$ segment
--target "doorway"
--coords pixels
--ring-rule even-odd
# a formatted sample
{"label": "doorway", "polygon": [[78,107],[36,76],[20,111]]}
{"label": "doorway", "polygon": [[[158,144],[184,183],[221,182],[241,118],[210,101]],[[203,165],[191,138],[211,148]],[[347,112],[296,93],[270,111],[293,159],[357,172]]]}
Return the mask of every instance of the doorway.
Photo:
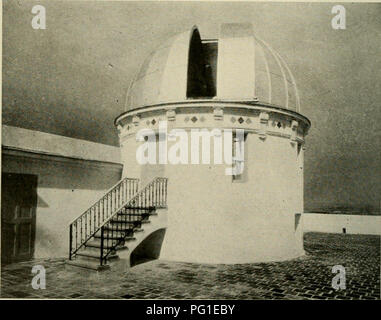
{"label": "doorway", "polygon": [[36,222],[37,192],[37,182],[38,178],[36,175],[8,173],[2,172],[1,200],[1,261],[2,265],[17,262],[30,260],[33,258],[35,242]]}

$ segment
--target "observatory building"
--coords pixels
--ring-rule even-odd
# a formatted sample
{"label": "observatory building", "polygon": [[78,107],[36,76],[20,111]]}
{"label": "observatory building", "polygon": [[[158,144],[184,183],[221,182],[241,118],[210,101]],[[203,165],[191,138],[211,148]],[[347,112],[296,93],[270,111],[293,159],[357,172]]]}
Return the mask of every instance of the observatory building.
{"label": "observatory building", "polygon": [[169,260],[204,263],[244,263],[286,260],[303,255],[302,215],[303,211],[303,151],[304,139],[310,126],[309,120],[300,113],[300,103],[294,77],[282,57],[265,42],[254,35],[250,24],[223,24],[217,39],[202,39],[197,27],[169,39],[147,57],[127,91],[126,111],[115,119],[120,141],[121,161],[123,165],[122,179],[88,209],[71,222],[69,229],[69,269],[73,266],[98,270],[117,266],[123,269],[148,260],[160,258]]}
{"label": "observatory building", "polygon": [[[199,30],[195,27],[166,41],[148,56],[131,84],[128,92],[126,112],[116,118],[115,123],[119,133],[123,167],[123,177],[138,178],[143,186],[156,177],[167,177],[166,223],[161,236],[153,237],[161,247],[160,257],[169,260],[208,263],[244,263],[286,260],[303,255],[302,223],[303,203],[303,152],[304,140],[310,126],[310,121],[300,113],[300,102],[295,80],[284,59],[263,40],[255,36],[251,24],[222,24],[217,39],[202,39]],[[210,163],[202,163],[204,139],[198,144],[200,159],[199,164],[181,158],[177,164],[169,161],[142,164],[137,161],[137,150],[144,144],[154,143],[157,151],[157,159],[161,157],[158,143],[165,141],[167,151],[179,141],[178,129],[189,134],[196,128],[213,132],[210,137]],[[216,136],[232,129],[231,151],[233,155],[232,164],[219,163],[216,154]],[[151,134],[147,139],[138,139],[139,133],[144,129]],[[195,151],[188,142],[187,156],[190,160]],[[160,125],[165,122],[167,127],[164,135],[159,135]],[[242,169],[227,174],[228,166]],[[241,158],[235,153],[242,149]],[[239,138],[238,131],[243,133]]]}

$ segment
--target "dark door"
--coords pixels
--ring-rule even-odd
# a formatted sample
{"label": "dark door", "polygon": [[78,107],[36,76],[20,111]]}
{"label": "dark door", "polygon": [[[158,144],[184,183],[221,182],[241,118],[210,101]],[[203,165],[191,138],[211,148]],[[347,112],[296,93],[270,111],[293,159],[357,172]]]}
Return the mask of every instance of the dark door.
{"label": "dark door", "polygon": [[36,219],[37,193],[37,176],[24,174],[2,173],[1,198],[1,256],[2,264],[7,264],[16,262],[29,260],[33,258],[35,237]]}

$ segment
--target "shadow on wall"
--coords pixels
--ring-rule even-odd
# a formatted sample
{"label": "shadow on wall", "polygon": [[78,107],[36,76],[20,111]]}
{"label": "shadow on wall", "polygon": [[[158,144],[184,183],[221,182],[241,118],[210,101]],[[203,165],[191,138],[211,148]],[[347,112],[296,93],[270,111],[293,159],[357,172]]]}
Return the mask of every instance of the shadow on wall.
{"label": "shadow on wall", "polygon": [[107,190],[121,178],[122,165],[114,164],[99,164],[92,162],[80,160],[70,161],[50,161],[39,159],[30,159],[19,157],[8,156],[3,154],[2,159],[2,171],[16,173],[25,173],[38,175],[38,188],[59,189],[68,189],[73,190],[77,189],[92,190]]}
{"label": "shadow on wall", "polygon": [[165,235],[166,229],[163,228],[156,231],[151,234],[138,245],[131,254],[130,259],[130,266],[132,267],[139,264],[153,260],[154,260],[159,258],[162,244]]}

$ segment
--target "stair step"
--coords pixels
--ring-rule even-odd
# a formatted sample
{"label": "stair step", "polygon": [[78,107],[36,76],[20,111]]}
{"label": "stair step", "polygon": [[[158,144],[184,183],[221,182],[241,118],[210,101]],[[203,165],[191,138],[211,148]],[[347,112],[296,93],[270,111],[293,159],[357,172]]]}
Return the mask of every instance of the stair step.
{"label": "stair step", "polygon": [[111,220],[110,219],[110,223],[115,223],[113,224],[118,223],[122,225],[122,226],[127,228],[134,227],[136,225],[140,224],[140,221],[126,221],[123,219],[119,219],[115,218]]}
{"label": "stair step", "polygon": [[123,207],[123,211],[127,211],[128,214],[128,212],[135,213],[147,213],[156,211],[153,209],[137,209],[125,207],[124,209]]}
{"label": "stair step", "polygon": [[148,212],[144,213],[118,213],[118,217],[119,215],[124,216],[154,216],[159,215],[155,212]]}
{"label": "stair step", "polygon": [[127,221],[127,222],[121,219],[113,219],[109,221],[114,224],[119,223],[123,225],[124,226],[128,226],[126,225],[132,226],[146,223],[150,223],[150,221],[148,220],[131,221]]}
{"label": "stair step", "polygon": [[[120,230],[107,230],[105,229],[104,233],[104,237],[107,238],[110,236],[115,237],[122,238],[132,236],[133,232],[133,230],[131,229],[126,231]],[[96,238],[100,238],[101,236],[101,231],[99,231],[93,236]]]}
{"label": "stair step", "polygon": [[[85,246],[85,247],[100,248],[101,248],[101,242],[96,240],[99,240],[97,239],[93,239],[95,240],[88,241]],[[103,248],[106,249],[111,249],[114,247],[110,244],[104,243]],[[127,249],[127,247],[123,245],[118,245],[116,248],[116,250],[122,250]]]}
{"label": "stair step", "polygon": [[136,227],[123,228],[119,227],[114,224],[112,224],[112,225],[108,227],[104,227],[104,230],[107,231],[113,231],[128,232],[132,233],[135,232],[139,232],[141,229],[142,231],[141,227],[134,226]]}
{"label": "stair step", "polygon": [[[126,236],[120,235],[120,236],[116,234],[104,234],[104,238],[106,239],[115,240],[123,239],[125,241],[130,241],[137,240],[132,236]],[[101,239],[101,235],[99,234],[97,234],[93,237],[96,239]],[[116,232],[114,233],[118,233],[120,232]]]}
{"label": "stair step", "polygon": [[[94,251],[86,250],[76,253],[77,257],[81,257],[88,259],[97,259],[98,262],[100,259],[100,251]],[[119,256],[116,254],[111,254],[108,256],[108,260],[119,259]],[[83,261],[82,259],[81,261]]]}
{"label": "stair step", "polygon": [[109,265],[105,265],[101,266],[98,262],[78,260],[70,260],[66,261],[67,266],[68,265],[85,269],[88,269],[97,271],[101,271],[105,270],[110,269],[110,266]]}
{"label": "stair step", "polygon": [[149,211],[154,211],[155,209],[155,207],[138,207],[128,206],[126,207],[125,208],[125,209],[134,210]]}
{"label": "stair step", "polygon": [[[100,251],[100,247],[96,246],[91,246],[91,245],[86,247],[83,249],[87,252],[92,252],[97,255],[98,255],[99,258]],[[106,255],[109,250],[106,248],[104,248],[103,253]],[[115,254],[115,253],[116,252],[112,253]]]}

